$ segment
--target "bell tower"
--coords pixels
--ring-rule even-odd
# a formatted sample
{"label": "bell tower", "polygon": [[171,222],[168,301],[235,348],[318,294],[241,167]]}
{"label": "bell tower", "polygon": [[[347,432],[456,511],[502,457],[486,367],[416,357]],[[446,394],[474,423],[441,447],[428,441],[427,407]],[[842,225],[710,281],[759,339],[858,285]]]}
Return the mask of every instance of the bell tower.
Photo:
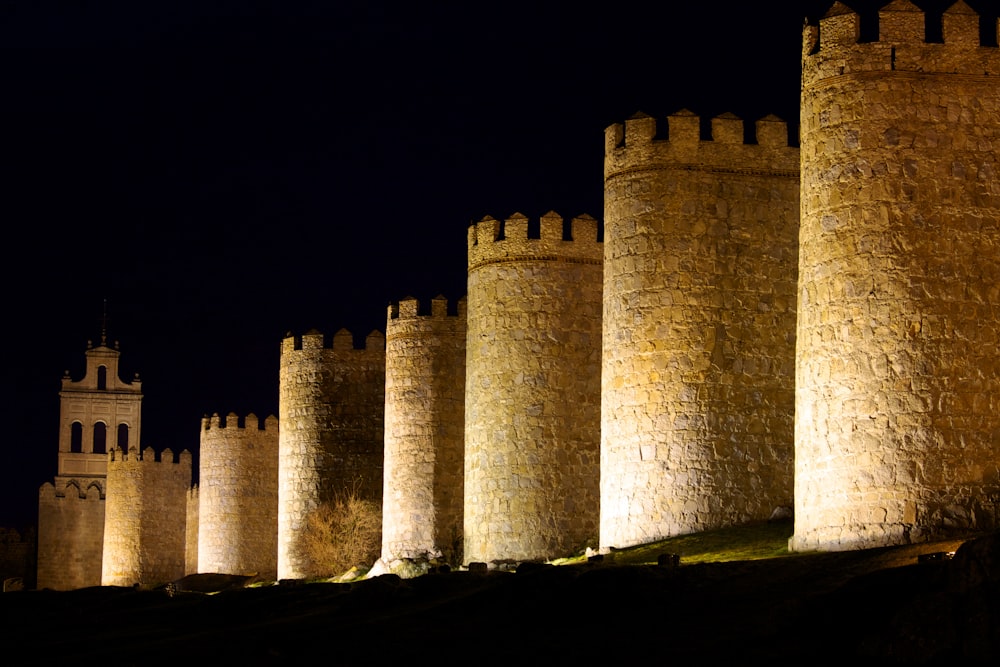
{"label": "bell tower", "polygon": [[86,370],[82,379],[74,381],[67,370],[62,380],[60,395],[60,419],[57,481],[61,478],[78,480],[85,486],[96,480],[103,490],[109,449],[116,448],[126,453],[130,447],[138,447],[140,442],[142,386],[137,374],[131,383],[119,379],[119,357],[118,342],[109,347],[106,340],[106,327],[102,327],[100,342],[95,347],[90,340],[86,352]]}
{"label": "bell tower", "polygon": [[131,383],[119,379],[119,353],[117,341],[110,347],[107,342],[107,319],[105,311],[98,345],[89,340],[85,353],[86,369],[82,379],[74,381],[67,370],[61,382],[57,472],[53,483],[42,484],[39,493],[37,587],[64,590],[101,585],[106,486],[109,450],[117,448],[124,451],[139,447],[141,419],[141,385],[137,374]]}

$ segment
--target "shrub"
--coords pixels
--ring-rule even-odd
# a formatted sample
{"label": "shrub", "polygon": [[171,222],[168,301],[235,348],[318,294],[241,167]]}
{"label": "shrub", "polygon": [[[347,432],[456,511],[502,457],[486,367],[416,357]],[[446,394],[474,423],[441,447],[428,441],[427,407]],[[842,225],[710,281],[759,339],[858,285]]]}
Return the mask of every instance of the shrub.
{"label": "shrub", "polygon": [[381,549],[381,507],[373,501],[361,497],[353,490],[339,495],[332,500],[321,504],[307,516],[305,536],[305,546],[309,557],[318,576],[333,576],[342,574],[354,567],[369,568],[378,559]]}

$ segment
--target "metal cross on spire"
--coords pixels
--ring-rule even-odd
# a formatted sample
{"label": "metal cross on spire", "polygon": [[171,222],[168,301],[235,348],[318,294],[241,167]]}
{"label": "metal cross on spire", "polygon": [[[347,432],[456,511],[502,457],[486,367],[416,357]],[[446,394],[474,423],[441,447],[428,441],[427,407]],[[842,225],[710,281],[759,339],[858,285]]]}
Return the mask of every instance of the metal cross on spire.
{"label": "metal cross on spire", "polygon": [[102,346],[106,346],[107,318],[107,300],[105,297],[103,300],[103,309],[101,330],[100,345]]}

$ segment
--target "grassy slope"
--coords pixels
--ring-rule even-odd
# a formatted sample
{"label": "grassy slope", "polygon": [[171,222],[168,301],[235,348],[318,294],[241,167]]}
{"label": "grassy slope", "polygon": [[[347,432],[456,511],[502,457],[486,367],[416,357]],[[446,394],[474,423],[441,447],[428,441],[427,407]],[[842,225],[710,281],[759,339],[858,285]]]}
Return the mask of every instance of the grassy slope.
{"label": "grassy slope", "polygon": [[[793,531],[793,523],[789,521],[776,522],[759,522],[727,528],[677,536],[656,542],[623,549],[616,549],[604,556],[604,560],[615,564],[628,565],[656,564],[661,554],[679,554],[682,563],[719,562],[768,559],[793,555],[788,550],[787,545]],[[559,559],[554,563],[563,564],[584,561],[584,555],[573,558]]]}

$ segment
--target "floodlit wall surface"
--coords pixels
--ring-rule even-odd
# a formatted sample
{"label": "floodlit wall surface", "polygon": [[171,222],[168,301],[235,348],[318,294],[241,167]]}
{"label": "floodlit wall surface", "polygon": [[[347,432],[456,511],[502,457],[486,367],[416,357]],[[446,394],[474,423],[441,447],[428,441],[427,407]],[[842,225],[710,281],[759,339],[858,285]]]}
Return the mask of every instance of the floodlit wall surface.
{"label": "floodlit wall surface", "polygon": [[1000,166],[1000,56],[996,47],[980,47],[978,16],[961,2],[944,14],[943,43],[926,42],[924,13],[910,3],[897,0],[880,10],[878,41],[858,44],[859,16],[839,5],[814,27],[807,27],[804,38],[802,112],[802,212],[797,367],[795,525],[791,548],[840,550],[921,541],[963,531],[996,529],[1000,478]]}
{"label": "floodlit wall surface", "polygon": [[162,461],[156,459],[155,451],[149,446],[140,454],[137,448],[125,453],[112,450],[109,454],[101,584],[107,586],[129,586],[152,587],[179,579],[185,575],[187,498],[192,478],[192,456],[187,450],[182,451],[176,462],[171,449],[164,449],[161,454]]}
{"label": "floodlit wall surface", "polygon": [[466,312],[464,299],[460,301],[454,314],[449,314],[447,298],[439,297],[431,301],[430,313],[421,313],[417,299],[405,299],[388,308],[386,331],[385,448],[383,503],[382,560],[387,563],[400,559],[442,560],[449,563],[461,563],[464,495],[464,415],[466,340]]}
{"label": "floodlit wall surface", "polygon": [[464,560],[473,561],[537,560],[562,555],[596,542],[598,533],[601,297],[602,244],[598,239],[598,222],[587,215],[572,219],[569,237],[565,238],[563,219],[552,212],[539,220],[539,239],[528,236],[528,219],[516,214],[502,223],[487,217],[469,229],[468,332],[466,382]]}
{"label": "floodlit wall surface", "polygon": [[278,453],[278,419],[271,415],[263,423],[253,414],[246,415],[244,424],[239,424],[239,417],[231,412],[223,424],[218,414],[203,419],[200,440],[200,467],[198,499],[198,572],[248,575],[255,574],[264,579],[274,579],[277,575]]}
{"label": "floodlit wall surface", "polygon": [[289,335],[282,343],[279,384],[278,553],[278,578],[296,578],[325,573],[321,565],[311,562],[305,542],[308,515],[322,503],[331,501],[338,494],[354,492],[363,498],[381,503],[383,480],[385,361],[385,338],[377,330],[368,335],[364,349],[355,349],[351,333],[341,329],[333,338],[331,346],[325,343],[323,334],[312,330],[298,338]]}
{"label": "floodlit wall surface", "polygon": [[601,548],[624,547],[685,533],[767,518],[775,508],[792,504],[795,298],[798,208],[798,150],[789,146],[787,125],[771,116],[755,123],[755,143],[746,143],[744,121],[729,114],[711,119],[711,140],[701,139],[700,118],[683,110],[669,117],[666,137],[659,136],[655,119],[642,114],[607,129],[605,159],[605,232],[601,454]]}
{"label": "floodlit wall surface", "polygon": [[56,477],[55,484],[43,484],[39,492],[38,549],[36,584],[38,589],[68,590],[100,585],[103,550],[105,503],[99,482],[92,482],[82,489],[76,483]]}

